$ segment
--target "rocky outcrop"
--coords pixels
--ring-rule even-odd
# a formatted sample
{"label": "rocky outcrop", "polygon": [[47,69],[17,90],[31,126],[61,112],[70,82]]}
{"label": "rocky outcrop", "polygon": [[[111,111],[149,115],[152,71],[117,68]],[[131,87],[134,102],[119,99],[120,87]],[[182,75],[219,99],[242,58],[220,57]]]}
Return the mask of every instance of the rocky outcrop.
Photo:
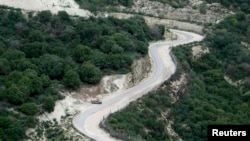
{"label": "rocky outcrop", "polygon": [[134,61],[131,67],[132,71],[130,73],[123,75],[116,75],[106,76],[102,78],[101,85],[101,93],[110,93],[115,92],[122,89],[126,89],[131,87],[134,86],[140,82],[145,78],[147,78],[148,75],[151,71],[151,64],[150,60],[148,56],[146,56],[144,57]]}
{"label": "rocky outcrop", "polygon": [[69,15],[74,16],[86,17],[93,16],[93,14],[89,11],[88,10],[80,9],[78,4],[73,0],[0,0],[0,5],[9,6],[9,7],[18,8],[22,9],[22,10],[24,13],[29,12],[35,12],[35,13],[39,11],[49,10],[51,13],[55,14],[59,12],[60,11],[66,11]]}
{"label": "rocky outcrop", "polygon": [[208,4],[206,4],[206,13],[204,14],[201,13],[199,8],[202,2],[201,0],[190,0],[189,4],[183,8],[179,8],[177,9],[172,7],[168,4],[164,4],[160,2],[153,1],[147,0],[134,0],[134,4],[131,8],[121,7],[120,6],[120,10],[128,12],[137,13],[142,13],[148,15],[154,16],[154,17],[170,19],[175,20],[187,21],[203,23],[216,23],[223,19],[227,16],[233,13],[231,12],[222,6],[218,3]]}
{"label": "rocky outcrop", "polygon": [[131,68],[132,68],[132,72],[128,74],[127,73],[127,78],[126,83],[127,81],[127,86],[128,88],[134,86],[140,82],[145,78],[147,78],[149,74],[151,71],[151,62],[149,57],[147,56],[145,57],[135,61],[134,62]]}
{"label": "rocky outcrop", "polygon": [[74,93],[74,98],[79,99],[85,99],[89,97],[100,97],[102,93],[103,94],[108,94],[112,93],[129,88],[137,84],[145,78],[147,77],[151,70],[151,65],[150,60],[148,56],[147,56],[136,60],[135,60],[131,67],[132,69],[132,71],[130,73],[122,75],[108,75],[103,77],[98,85],[86,86],[82,87],[75,95]]}

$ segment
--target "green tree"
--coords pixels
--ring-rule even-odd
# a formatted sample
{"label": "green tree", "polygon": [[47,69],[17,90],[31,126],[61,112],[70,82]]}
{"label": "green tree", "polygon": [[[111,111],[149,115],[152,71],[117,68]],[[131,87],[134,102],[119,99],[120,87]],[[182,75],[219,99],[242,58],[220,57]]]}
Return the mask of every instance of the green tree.
{"label": "green tree", "polygon": [[139,41],[135,41],[136,46],[136,50],[137,52],[142,54],[143,55],[147,54],[148,52],[148,44],[144,43],[146,42]]}
{"label": "green tree", "polygon": [[46,23],[51,21],[52,17],[52,15],[50,11],[41,11],[43,12],[39,12],[37,15],[38,18],[41,23]]}
{"label": "green tree", "polygon": [[[97,23],[90,21],[83,23],[83,25],[79,25],[79,29],[77,30],[79,30],[81,39],[83,39],[84,43],[87,44],[92,42],[93,40],[97,40],[100,36],[102,31],[101,31],[100,27]],[[79,24],[81,24],[80,22]]]}
{"label": "green tree", "polygon": [[37,60],[36,61],[38,62],[36,62],[39,67],[40,72],[43,74],[47,75],[52,79],[58,79],[63,78],[64,68],[65,65],[63,59],[62,59],[55,55],[46,54],[42,56]]}
{"label": "green tree", "polygon": [[133,41],[129,39],[129,38],[128,36],[121,33],[115,33],[112,37],[118,45],[124,49],[126,51],[134,51],[133,45]]}
{"label": "green tree", "polygon": [[27,115],[34,115],[38,113],[39,112],[39,108],[38,108],[37,104],[33,103],[24,103],[26,104],[22,104],[20,107],[20,111],[26,114]]}
{"label": "green tree", "polygon": [[0,58],[0,75],[4,75],[8,74],[11,70],[11,68],[8,60],[4,58]]}
{"label": "green tree", "polygon": [[16,84],[16,82],[18,82],[20,78],[21,78],[23,74],[22,73],[17,71],[15,71],[11,72],[8,76],[5,77],[4,82],[4,83],[6,87],[11,87],[12,84]]}
{"label": "green tree", "polygon": [[0,116],[0,134],[1,140],[5,140],[14,141],[18,140],[22,138],[24,138],[25,134],[25,129],[23,129],[22,125],[21,125],[19,120],[16,119],[16,117],[13,117],[8,114],[6,115],[9,117],[4,117]]}
{"label": "green tree", "polygon": [[1,58],[4,58],[8,60],[8,61],[17,60],[25,58],[25,54],[21,51],[15,50],[8,50],[6,51],[5,51],[3,55],[2,54]]}
{"label": "green tree", "polygon": [[11,86],[11,87],[7,89],[6,96],[7,100],[11,103],[17,105],[19,105],[23,103],[27,100],[28,96],[26,93],[25,93],[18,87],[14,84],[12,85]]}
{"label": "green tree", "polygon": [[43,42],[44,41],[44,37],[42,32],[38,30],[33,30],[29,33],[28,38],[28,40],[31,42],[35,42],[35,41],[39,42]]}
{"label": "green tree", "polygon": [[79,69],[79,74],[82,82],[84,82],[92,84],[98,83],[100,80],[102,75],[100,69],[93,65],[94,64],[88,63],[84,63],[84,65],[83,63]]}
{"label": "green tree", "polygon": [[[0,41],[0,57],[5,51],[5,49],[1,43]],[[250,28],[249,27],[249,29],[250,29]],[[249,31],[249,33],[250,33],[250,32]]]}
{"label": "green tree", "polygon": [[108,60],[110,63],[109,65],[111,66],[108,66],[115,70],[120,70],[128,68],[128,66],[131,66],[132,62],[132,60],[130,56],[126,55],[117,54],[113,54],[109,56],[108,55]]}
{"label": "green tree", "polygon": [[15,10],[11,10],[7,13],[7,17],[6,22],[10,24],[8,25],[13,25],[18,22],[25,21],[25,19],[21,12],[16,12]]}
{"label": "green tree", "polygon": [[38,75],[36,71],[32,70],[25,70],[27,71],[23,72],[23,76],[22,77],[18,82],[18,84],[27,86],[27,89],[28,87],[30,93],[34,95],[41,94],[43,89],[43,84],[42,80]]}
{"label": "green tree", "polygon": [[50,112],[54,111],[55,103],[55,101],[53,97],[49,96],[47,97],[43,97],[42,100],[43,104],[43,108],[48,112]]}
{"label": "green tree", "polygon": [[80,87],[81,81],[79,77],[79,75],[76,71],[72,70],[68,70],[68,72],[67,70],[63,78],[63,82],[65,86],[73,89],[76,89]]}
{"label": "green tree", "polygon": [[25,58],[19,60],[15,60],[14,62],[15,66],[14,65],[15,70],[20,71],[24,71],[28,69],[38,70],[36,69],[38,69],[36,65],[32,63],[29,59]]}
{"label": "green tree", "polygon": [[50,49],[50,54],[53,54],[58,56],[62,58],[66,58],[68,55],[67,51],[65,46],[61,47],[59,46],[55,46],[57,47],[52,47],[54,48]]}
{"label": "green tree", "polygon": [[200,4],[200,10],[199,8],[200,12],[200,13],[205,14],[206,14],[207,10],[207,3],[206,2],[202,2],[204,3]]}
{"label": "green tree", "polygon": [[[46,43],[39,42],[43,40],[41,40],[37,39],[39,40],[31,43],[24,44],[21,48],[21,50],[25,53],[26,57],[30,58],[37,57],[35,58],[39,57],[47,52],[48,48],[49,49]],[[36,37],[31,37],[34,38]]]}
{"label": "green tree", "polygon": [[133,0],[118,0],[120,4],[127,7],[131,7],[133,4]]}
{"label": "green tree", "polygon": [[93,53],[93,55],[91,57],[91,62],[100,69],[108,68],[109,61],[108,63],[107,59],[107,54],[104,54],[104,53],[97,50],[96,49]]}
{"label": "green tree", "polygon": [[91,48],[87,47],[89,46],[78,45],[74,50],[73,55],[74,59],[78,62],[81,63],[85,61],[89,60],[92,54],[92,52]]}
{"label": "green tree", "polygon": [[47,88],[47,87],[51,86],[52,83],[50,79],[47,75],[42,74],[41,76],[41,80],[43,84],[43,88]]}
{"label": "green tree", "polygon": [[100,47],[100,50],[105,53],[107,53],[111,52],[112,47],[117,46],[115,41],[111,40],[107,40],[104,42],[103,43]]}
{"label": "green tree", "polygon": [[113,46],[112,45],[110,52],[111,50],[111,53],[115,54],[119,54],[123,53],[124,49],[116,44]]}
{"label": "green tree", "polygon": [[247,29],[247,34],[249,38],[250,36],[250,24]]}
{"label": "green tree", "polygon": [[70,17],[67,12],[63,11],[59,11],[58,14],[59,19],[64,22],[68,23],[72,22],[71,21]]}

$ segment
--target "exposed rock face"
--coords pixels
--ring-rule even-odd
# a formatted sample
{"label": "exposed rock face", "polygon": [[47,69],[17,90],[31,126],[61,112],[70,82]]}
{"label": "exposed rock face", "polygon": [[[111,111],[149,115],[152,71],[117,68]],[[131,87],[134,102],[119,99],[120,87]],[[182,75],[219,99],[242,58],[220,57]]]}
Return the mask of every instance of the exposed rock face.
{"label": "exposed rock face", "polygon": [[101,85],[101,93],[112,93],[118,91],[122,89],[126,89],[131,87],[137,84],[143,80],[145,77],[146,79],[151,70],[151,65],[150,58],[147,56],[144,57],[137,60],[135,60],[131,67],[132,68],[132,72],[129,73],[124,75],[116,75],[106,76],[102,78]]}
{"label": "exposed rock face", "polygon": [[146,79],[148,75],[151,71],[151,62],[148,56],[145,57],[135,61],[132,66],[132,72],[127,75],[127,81],[126,79],[127,85],[128,88],[133,86],[137,84],[143,80],[145,77]]}
{"label": "exposed rock face", "polygon": [[180,93],[184,93],[185,89],[182,88],[187,84],[187,78],[186,74],[181,74],[180,78],[179,80],[175,80],[170,82],[170,86],[172,93],[170,95],[173,100],[172,102],[174,103],[179,100],[180,94]]}
{"label": "exposed rock face", "polygon": [[227,16],[231,14],[233,13],[231,12],[219,4],[220,3],[207,4],[206,9],[206,14],[202,14],[199,9],[200,5],[203,2],[200,0],[190,0],[189,4],[183,8],[179,8],[177,9],[172,7],[168,4],[164,4],[159,2],[147,0],[134,0],[134,4],[135,5],[130,8],[121,7],[121,10],[128,11],[126,12],[131,12],[142,13],[154,16],[154,17],[165,18],[175,20],[190,21],[194,22],[209,23],[214,23],[218,22]]}
{"label": "exposed rock face", "polygon": [[88,98],[89,97],[100,97],[102,93],[103,94],[108,94],[112,93],[129,88],[135,85],[147,77],[151,70],[151,65],[150,60],[148,56],[147,56],[145,57],[144,57],[134,61],[133,65],[131,66],[132,70],[130,73],[122,75],[113,75],[105,76],[103,77],[98,85],[89,86],[85,86],[80,89],[73,97],[77,99],[81,99],[83,100]]}
{"label": "exposed rock face", "polygon": [[[177,72],[169,79],[171,80],[166,81],[159,89],[163,91],[169,91],[169,94],[171,98],[171,102],[172,104],[176,103],[183,94],[185,91],[185,86],[187,85],[188,81],[187,75],[184,73],[182,74],[178,72]],[[180,136],[176,133],[173,127],[174,121],[174,120],[170,118],[170,113],[172,109],[173,108],[169,107],[163,110],[165,111],[161,113],[161,118],[166,121],[165,127],[167,132],[170,137],[170,140],[179,141],[183,141]]]}
{"label": "exposed rock face", "polygon": [[49,10],[54,14],[58,13],[60,11],[65,11],[70,15],[75,16],[88,17],[93,15],[90,11],[82,9],[80,9],[78,4],[73,0],[0,0],[0,5],[3,5],[16,8],[21,8],[24,13],[29,12],[36,12],[40,11]]}

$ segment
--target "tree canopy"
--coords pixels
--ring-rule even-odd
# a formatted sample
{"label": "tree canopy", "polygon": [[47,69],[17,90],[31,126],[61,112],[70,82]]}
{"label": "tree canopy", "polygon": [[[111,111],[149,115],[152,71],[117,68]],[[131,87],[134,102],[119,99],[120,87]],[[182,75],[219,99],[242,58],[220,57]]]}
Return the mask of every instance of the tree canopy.
{"label": "tree canopy", "polygon": [[[177,95],[179,99],[176,103],[172,103],[171,99],[168,97],[171,93],[170,82],[166,82],[156,91],[140,99],[136,102],[131,103],[128,107],[118,112],[111,115],[105,122],[104,128],[114,136],[124,140],[176,140],[168,134],[166,127],[170,121],[174,121],[172,127],[182,140],[189,141],[200,141],[207,140],[207,126],[214,124],[250,124],[250,113],[249,109],[250,103],[250,64],[249,48],[250,42],[249,25],[250,21],[249,12],[249,0],[243,0],[238,1],[232,0],[206,0],[209,2],[219,2],[226,6],[238,9],[236,14],[230,16],[211,28],[204,41],[197,45],[208,47],[210,52],[198,58],[192,57],[192,47],[195,45],[184,45],[174,48],[173,51],[177,58],[178,62],[177,73],[170,79],[178,80],[178,74],[185,73],[188,83],[180,88]],[[234,82],[242,82],[237,84],[232,84],[224,79],[228,77]],[[170,109],[170,113],[167,114],[166,121],[162,121],[163,115]]]}
{"label": "tree canopy", "polygon": [[[21,10],[8,9],[0,8],[0,90],[0,99],[1,103],[0,116],[0,140],[23,140],[25,138],[25,130],[30,127],[34,126],[35,115],[45,112],[53,112],[56,100],[63,98],[59,93],[59,89],[67,89],[74,90],[78,89],[83,85],[98,84],[103,75],[118,73],[125,73],[130,71],[130,67],[134,59],[146,55],[148,50],[148,42],[153,39],[156,39],[142,17],[137,17],[121,20],[113,18],[96,18],[92,17],[88,19],[80,18],[72,18],[67,13],[62,11],[55,15],[48,11],[39,12],[34,16],[31,12],[28,16],[22,15]],[[129,1],[116,1],[124,5],[130,5]]]}

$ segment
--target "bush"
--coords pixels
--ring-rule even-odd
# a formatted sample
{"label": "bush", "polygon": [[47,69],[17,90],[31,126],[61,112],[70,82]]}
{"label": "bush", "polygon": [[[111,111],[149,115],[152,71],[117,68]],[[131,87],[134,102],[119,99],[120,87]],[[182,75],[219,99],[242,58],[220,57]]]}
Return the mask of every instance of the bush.
{"label": "bush", "polygon": [[[108,18],[96,18],[92,17],[88,19],[70,17],[66,12],[60,12],[56,15],[52,15],[49,11],[40,12],[34,16],[30,13],[28,17],[22,15],[21,10],[7,9],[0,9],[0,90],[1,108],[14,108],[19,107],[19,111],[23,112],[22,117],[18,116],[19,113],[9,117],[13,120],[8,127],[3,129],[0,126],[0,136],[4,135],[3,140],[25,140],[25,128],[32,126],[25,119],[29,120],[41,111],[45,111],[52,112],[54,109],[55,101],[64,98],[59,94],[58,90],[64,87],[72,89],[76,89],[80,87],[82,81],[88,84],[95,84],[99,82],[103,73],[111,74],[129,71],[134,58],[147,53],[147,42],[153,39],[146,22],[141,18],[122,19]],[[118,2],[128,6],[130,5],[131,0],[119,0],[115,1],[97,0],[80,0],[87,3],[90,2],[94,8],[98,9],[98,5],[108,3],[112,5]],[[0,118],[3,114],[7,118],[10,114],[0,113]],[[20,124],[21,127],[16,128],[16,123]],[[137,47],[137,45],[143,45],[143,47]],[[109,41],[104,44],[107,38]],[[35,103],[42,106],[34,105]]]}
{"label": "bush", "polygon": [[34,103],[24,103],[26,104],[22,104],[20,107],[20,111],[26,114],[27,115],[34,115],[38,113],[39,111],[39,110],[38,106]]}
{"label": "bush", "polygon": [[83,63],[79,69],[80,79],[81,77],[82,82],[93,84],[95,84],[99,82],[101,78],[102,75],[100,69],[96,67],[92,64],[88,63],[84,64]]}
{"label": "bush", "polygon": [[63,80],[64,85],[67,87],[74,89],[76,89],[80,87],[81,81],[79,77],[79,75],[76,71],[72,70],[68,70],[65,74]]}
{"label": "bush", "polygon": [[49,113],[54,111],[55,103],[55,101],[53,97],[49,96],[50,97],[43,97],[42,99],[43,103],[43,107],[48,113],[49,111]]}
{"label": "bush", "polygon": [[199,7],[200,13],[205,14],[206,14],[207,10],[207,3],[206,2],[202,2],[204,3],[200,4],[200,9]]}

